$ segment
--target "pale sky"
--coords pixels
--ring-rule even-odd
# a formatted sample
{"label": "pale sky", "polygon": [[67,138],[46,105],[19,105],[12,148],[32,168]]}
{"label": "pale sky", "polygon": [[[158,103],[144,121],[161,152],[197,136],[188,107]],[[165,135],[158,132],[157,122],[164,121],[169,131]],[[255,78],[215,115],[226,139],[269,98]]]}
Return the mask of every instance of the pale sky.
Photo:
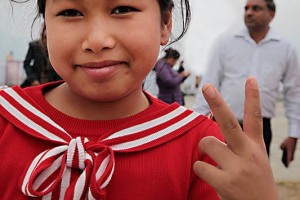
{"label": "pale sky", "polygon": [[[243,8],[246,0],[190,0],[192,7],[192,22],[189,31],[182,41],[175,46],[182,53],[185,64],[189,64],[189,70],[197,74],[203,74],[207,58],[214,43],[219,37],[229,32],[239,30],[243,25]],[[35,9],[34,4],[37,0],[31,0],[27,3],[17,4],[13,3],[13,10],[8,0],[0,0],[0,73],[5,64],[5,57],[12,50],[16,60],[23,61],[28,48],[28,42],[31,41],[31,34],[36,38],[38,30],[37,25],[32,34],[31,31],[31,26],[35,13]],[[300,58],[300,11],[299,13],[300,4],[300,0],[275,0],[277,7],[276,15],[271,25],[275,30],[285,37],[295,46]]]}

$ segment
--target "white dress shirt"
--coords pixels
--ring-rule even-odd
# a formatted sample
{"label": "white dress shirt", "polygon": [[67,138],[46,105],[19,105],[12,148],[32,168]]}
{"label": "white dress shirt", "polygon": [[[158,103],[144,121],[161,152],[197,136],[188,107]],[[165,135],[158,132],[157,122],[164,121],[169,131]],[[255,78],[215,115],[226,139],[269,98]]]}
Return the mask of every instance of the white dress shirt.
{"label": "white dress shirt", "polygon": [[227,37],[219,43],[211,58],[207,68],[206,73],[203,78],[200,89],[197,94],[194,107],[194,110],[203,114],[208,114],[209,108],[202,94],[201,89],[204,83],[212,83],[218,89],[229,106],[239,120],[243,120],[245,94],[244,94],[245,82],[248,76],[253,76],[257,78],[260,90],[261,104],[263,117],[270,118],[274,117],[276,102],[278,95],[278,90],[282,82],[283,88],[285,104],[286,116],[289,122],[289,136],[297,138],[300,137],[300,69],[295,49],[291,44],[274,32],[271,28],[264,39],[257,44],[250,36],[248,30],[245,28],[238,33]]}

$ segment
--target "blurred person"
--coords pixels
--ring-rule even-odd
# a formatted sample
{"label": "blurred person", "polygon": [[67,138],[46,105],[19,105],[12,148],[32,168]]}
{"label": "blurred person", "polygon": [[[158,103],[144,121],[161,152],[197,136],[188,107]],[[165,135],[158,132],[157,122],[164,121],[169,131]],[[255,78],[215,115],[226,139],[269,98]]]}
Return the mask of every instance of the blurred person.
{"label": "blurred person", "polygon": [[[179,67],[177,71],[179,74],[185,71],[184,62],[185,61],[181,61]],[[189,78],[187,77],[191,74],[188,74],[188,76],[186,76],[182,79],[182,83],[187,79],[185,78]]]}
{"label": "blurred person", "polygon": [[40,40],[36,40],[29,43],[29,47],[24,61],[24,67],[26,74],[27,78],[25,80],[22,84],[21,87],[33,86],[34,85],[39,85],[43,83],[59,80],[60,80],[60,78],[56,73],[49,62],[47,50],[44,47]]}
{"label": "blurred person", "polygon": [[[271,123],[271,119],[275,114],[275,109],[279,86],[283,83],[286,114],[289,125],[288,136],[282,143],[280,147],[287,150],[287,166],[293,159],[298,137],[300,134],[300,70],[295,49],[292,45],[277,33],[269,25],[275,15],[276,7],[273,0],[248,0],[245,5],[244,20],[246,27],[239,32],[226,37],[216,48],[208,65],[206,74],[203,78],[202,85],[209,82],[215,85],[220,92],[227,103],[232,110],[242,126],[243,122],[244,104],[244,84],[249,75],[256,77],[260,86],[261,101],[263,120],[263,131],[266,150],[269,156],[272,136]],[[198,92],[193,110],[206,114],[210,111],[200,91]]]}
{"label": "blurred person", "polygon": [[[184,62],[183,60],[182,60],[179,65],[179,67],[177,71],[179,74],[185,71]],[[186,93],[182,91],[182,100],[183,104],[181,105],[185,105],[185,97]],[[183,83],[190,75],[189,73],[187,76],[182,79],[181,83]]]}
{"label": "blurred person", "polygon": [[158,99],[159,99],[169,104],[176,102],[180,104],[180,105],[184,105],[184,95],[182,91],[181,90],[180,86],[185,79],[189,76],[189,73],[187,72],[183,69],[183,71],[179,72],[173,69],[180,57],[180,53],[176,50],[171,48],[169,48],[165,50],[165,55],[163,58],[159,59],[155,65],[154,69],[156,72],[156,80],[159,90],[158,95]]}

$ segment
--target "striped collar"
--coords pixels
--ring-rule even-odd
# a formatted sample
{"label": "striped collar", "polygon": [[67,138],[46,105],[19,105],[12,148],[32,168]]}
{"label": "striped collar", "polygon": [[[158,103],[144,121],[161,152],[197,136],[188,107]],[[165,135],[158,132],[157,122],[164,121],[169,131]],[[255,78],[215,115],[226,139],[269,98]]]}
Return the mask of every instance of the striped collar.
{"label": "striped collar", "polygon": [[[61,127],[48,117],[44,111],[34,103],[34,101],[24,93],[22,89],[18,87],[14,87],[0,91],[0,113],[9,121],[29,135],[53,143],[55,147],[41,152],[32,162],[21,178],[19,187],[25,195],[33,197],[43,197],[48,199],[55,198],[51,196],[56,187],[60,187],[60,197],[64,197],[64,199],[101,199],[105,197],[105,188],[109,183],[113,174],[115,165],[114,152],[135,152],[151,148],[171,140],[183,134],[202,121],[200,115],[177,104],[170,106],[158,115],[149,116],[141,123],[136,125],[125,127],[96,142],[90,141],[86,138],[81,137],[73,138]],[[82,171],[76,178],[71,180],[72,168]]]}

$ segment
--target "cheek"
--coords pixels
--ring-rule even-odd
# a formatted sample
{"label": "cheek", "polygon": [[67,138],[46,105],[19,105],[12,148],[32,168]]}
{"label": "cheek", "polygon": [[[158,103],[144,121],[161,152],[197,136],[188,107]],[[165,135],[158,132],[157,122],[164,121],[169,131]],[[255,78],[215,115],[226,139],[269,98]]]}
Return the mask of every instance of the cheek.
{"label": "cheek", "polygon": [[46,28],[47,34],[47,46],[49,54],[49,58],[52,64],[55,66],[57,61],[56,60],[57,56],[60,52],[61,50],[65,45],[65,43],[61,42],[61,37],[58,37],[61,35],[59,31],[55,31],[55,24],[51,23],[51,21],[49,21],[46,23],[47,30]]}
{"label": "cheek", "polygon": [[56,58],[56,51],[54,50],[55,48],[55,44],[52,42],[55,41],[52,36],[49,36],[52,34],[48,34],[47,39],[47,45],[49,56],[50,61],[52,64],[54,68],[56,65],[56,60],[53,58]]}
{"label": "cheek", "polygon": [[[51,34],[48,34],[47,41],[47,47],[48,49],[50,62],[51,62],[54,68],[56,68],[56,66],[58,66],[59,61],[60,63],[59,57],[63,55],[60,54],[65,51],[62,50],[65,44],[63,43],[61,43],[55,39],[57,38]],[[64,44],[64,45],[57,45],[59,44]]]}
{"label": "cheek", "polygon": [[68,58],[71,58],[71,52],[74,52],[75,41],[72,42],[71,39],[72,38],[69,34],[64,31],[57,29],[51,29],[51,28],[47,30],[47,45],[49,53],[49,58],[51,62],[53,65],[57,65],[62,63],[63,62],[68,60]]}
{"label": "cheek", "polygon": [[140,39],[135,39],[135,46],[131,45],[135,55],[135,60],[139,62],[137,62],[139,66],[143,68],[142,70],[150,71],[153,67],[157,59],[159,53],[160,45],[160,37],[154,34],[157,34],[155,33],[151,35],[142,35]]}
{"label": "cheek", "polygon": [[162,31],[161,33],[161,27],[156,24],[152,26],[148,27],[139,29],[134,35],[128,36],[131,37],[132,44],[129,44],[129,47],[131,47],[141,59],[140,60],[148,63],[151,62],[156,62],[160,47]]}

